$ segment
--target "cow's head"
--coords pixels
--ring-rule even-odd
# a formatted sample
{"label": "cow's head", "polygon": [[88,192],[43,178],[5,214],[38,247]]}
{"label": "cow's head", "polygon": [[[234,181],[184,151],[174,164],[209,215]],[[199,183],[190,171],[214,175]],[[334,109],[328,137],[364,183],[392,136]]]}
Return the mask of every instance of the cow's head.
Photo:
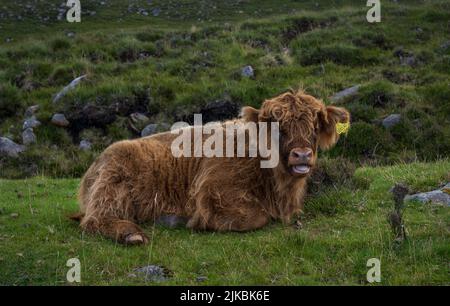
{"label": "cow's head", "polygon": [[271,122],[275,121],[279,123],[280,135],[280,155],[281,163],[277,168],[295,177],[303,177],[308,175],[316,162],[318,149],[319,147],[323,150],[333,147],[339,138],[336,128],[336,123],[348,123],[350,119],[350,114],[346,109],[339,107],[325,105],[320,101],[309,95],[305,94],[301,91],[289,92],[265,101],[259,110],[251,107],[244,107],[242,111],[243,118],[248,121],[261,122]]}

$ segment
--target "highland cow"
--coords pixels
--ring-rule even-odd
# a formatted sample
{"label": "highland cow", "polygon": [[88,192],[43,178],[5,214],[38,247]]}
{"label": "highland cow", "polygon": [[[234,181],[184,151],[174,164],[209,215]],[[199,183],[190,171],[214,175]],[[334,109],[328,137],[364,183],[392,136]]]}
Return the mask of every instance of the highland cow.
{"label": "highland cow", "polygon": [[306,190],[307,179],[316,163],[319,148],[324,150],[333,146],[339,138],[336,128],[336,123],[347,123],[350,119],[349,113],[343,108],[325,105],[320,101],[300,91],[291,91],[265,101],[259,109],[244,107],[240,118],[232,122],[240,124],[251,122],[278,122],[280,133],[278,150],[280,161],[275,168],[260,168],[261,156],[251,157],[174,157],[171,151],[171,144],[177,135],[167,132],[133,140],[120,141],[107,148],[90,167],[82,179],[79,193],[80,213],[73,219],[78,219],[83,230],[92,233],[98,233],[124,244],[145,244],[149,239],[138,224],[157,220],[160,216],[173,215],[188,220],[186,226],[193,230],[236,231],[243,232],[261,228],[273,220],[280,220],[286,224],[303,209],[303,201]]}

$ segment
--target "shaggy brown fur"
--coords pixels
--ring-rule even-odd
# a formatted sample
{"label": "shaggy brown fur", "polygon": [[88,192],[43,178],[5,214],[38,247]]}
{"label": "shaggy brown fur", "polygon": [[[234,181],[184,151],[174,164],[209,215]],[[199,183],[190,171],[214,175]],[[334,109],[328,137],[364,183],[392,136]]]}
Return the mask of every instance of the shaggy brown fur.
{"label": "shaggy brown fur", "polygon": [[167,132],[135,140],[118,142],[107,148],[88,170],[82,180],[79,192],[80,213],[74,219],[81,219],[81,226],[85,231],[102,234],[125,244],[140,244],[148,242],[148,238],[137,224],[155,220],[162,215],[172,214],[189,219],[187,227],[191,229],[225,231],[246,231],[261,228],[274,218],[287,222],[302,209],[307,174],[293,172],[295,165],[300,164],[313,167],[316,161],[318,148],[327,149],[334,145],[338,139],[335,126],[337,122],[349,122],[350,116],[346,109],[325,105],[313,97],[300,91],[286,93],[264,102],[260,110],[249,107],[243,107],[242,118],[233,122],[244,124],[251,121],[280,122],[280,163],[276,168],[264,169],[260,167],[260,157],[253,158],[185,157],[176,158],[171,154],[170,144],[178,135]]}

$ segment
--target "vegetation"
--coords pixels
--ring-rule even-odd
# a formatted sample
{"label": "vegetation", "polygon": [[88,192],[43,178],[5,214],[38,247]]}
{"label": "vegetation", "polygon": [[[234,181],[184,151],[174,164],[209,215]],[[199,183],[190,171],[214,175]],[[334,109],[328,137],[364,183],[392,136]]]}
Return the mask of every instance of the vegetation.
{"label": "vegetation", "polygon": [[[381,285],[427,284],[448,285],[449,231],[450,214],[448,207],[408,202],[403,217],[409,238],[401,244],[396,243],[386,217],[394,205],[389,189],[397,182],[404,182],[416,192],[435,189],[450,180],[450,86],[450,28],[450,3],[444,0],[420,1],[382,1],[382,23],[368,23],[365,17],[368,9],[364,1],[288,0],[160,0],[106,1],[82,0],[82,22],[70,24],[59,12],[60,6],[50,1],[0,0],[0,134],[22,144],[22,126],[28,106],[39,105],[36,117],[42,124],[33,130],[38,140],[16,158],[0,156],[0,285],[66,284],[67,260],[75,257],[81,260],[82,285],[146,284],[140,276],[132,276],[134,269],[151,264],[165,266],[174,275],[162,284],[253,285],[367,284],[367,259],[381,259]],[[352,127],[333,150],[321,154],[319,169],[311,180],[304,214],[294,227],[274,223],[264,229],[246,234],[230,233],[194,233],[184,228],[172,229],[149,224],[144,228],[152,243],[145,247],[124,247],[98,236],[85,235],[66,216],[77,211],[76,192],[80,177],[99,153],[113,141],[139,137],[139,131],[130,127],[130,115],[137,112],[144,114],[162,130],[179,120],[187,120],[193,112],[206,112],[211,102],[221,101],[231,109],[224,116],[234,116],[239,105],[259,106],[265,99],[291,88],[300,87],[329,104],[334,93],[358,84],[358,93],[335,103],[349,109],[352,115]],[[88,77],[56,103],[52,100],[62,88],[82,74]],[[50,122],[54,113],[63,113],[71,123],[68,127],[56,127]],[[399,114],[401,120],[388,129],[381,123],[389,114]],[[83,138],[92,142],[92,150],[81,150],[78,145]],[[243,76],[242,68],[251,65],[254,76]]]}
{"label": "vegetation", "polygon": [[307,200],[301,230],[275,223],[261,230],[245,234],[233,233],[194,233],[184,228],[172,229],[149,225],[144,229],[152,241],[147,247],[125,247],[98,236],[83,235],[75,223],[65,217],[77,211],[76,195],[77,179],[47,179],[43,177],[17,181],[0,180],[0,284],[26,285],[31,284],[66,284],[66,260],[77,257],[81,263],[81,284],[115,285],[122,284],[146,284],[143,278],[130,276],[135,268],[151,264],[162,265],[173,272],[173,277],[162,284],[198,284],[197,278],[204,275],[208,278],[200,284],[214,285],[271,284],[284,285],[315,284],[340,284],[357,285],[366,284],[367,260],[374,257],[381,260],[381,285],[430,284],[448,285],[449,231],[450,213],[448,207],[408,203],[403,215],[408,233],[408,240],[399,246],[394,241],[394,236],[387,221],[387,216],[394,206],[389,189],[400,179],[417,191],[431,189],[448,179],[449,160],[435,163],[416,163],[374,168],[366,167],[357,169],[353,183],[336,189],[330,185]]}
{"label": "vegetation", "polygon": [[[450,49],[448,34],[449,5],[447,1],[383,3],[381,23],[369,24],[365,18],[368,8],[357,1],[220,1],[143,1],[137,0],[132,2],[84,0],[82,4],[82,23],[72,23],[56,19],[58,6],[39,3],[33,14],[23,5],[28,1],[0,2],[13,17],[3,17],[0,38],[5,41],[0,48],[0,134],[21,143],[22,122],[26,106],[38,104],[40,108],[36,115],[43,125],[36,129],[37,142],[17,159],[0,157],[1,176],[15,178],[43,174],[56,177],[78,177],[101,150],[118,139],[140,137],[138,132],[130,130],[127,117],[134,112],[144,113],[155,123],[164,123],[166,127],[200,109],[212,101],[223,100],[239,105],[260,105],[263,100],[290,88],[300,86],[329,103],[329,97],[338,91],[357,84],[362,85],[358,94],[340,103],[351,111],[354,125],[347,138],[327,155],[345,157],[358,164],[390,164],[399,161],[434,160],[447,156],[450,151],[449,107],[450,103],[449,77]],[[53,96],[76,77],[85,74],[89,77],[57,103],[52,103]],[[54,128],[49,121],[55,112],[63,112],[72,124],[67,128]],[[402,114],[400,125],[387,130],[381,124],[382,119],[393,113]],[[93,152],[87,154],[78,149],[79,140],[87,135],[94,144]],[[241,75],[241,69],[248,64],[253,67],[255,76],[248,78]],[[91,116],[87,121],[84,107]]]}

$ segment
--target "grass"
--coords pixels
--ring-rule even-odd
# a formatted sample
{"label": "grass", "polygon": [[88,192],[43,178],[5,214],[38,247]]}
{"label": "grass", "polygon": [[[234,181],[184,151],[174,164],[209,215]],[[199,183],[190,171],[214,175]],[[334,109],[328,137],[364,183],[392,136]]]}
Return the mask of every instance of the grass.
{"label": "grass", "polygon": [[[405,181],[416,191],[430,190],[449,180],[450,130],[450,91],[449,2],[443,0],[396,2],[382,2],[382,23],[369,24],[365,19],[368,8],[364,1],[294,0],[152,0],[138,0],[128,13],[130,1],[107,0],[105,6],[94,0],[82,0],[82,22],[72,24],[56,19],[58,6],[51,1],[34,1],[38,7],[33,14],[27,8],[28,0],[0,1],[0,87],[0,134],[20,143],[25,109],[34,104],[41,106],[36,116],[43,124],[34,130],[38,141],[17,159],[0,156],[0,198],[0,284],[66,284],[66,260],[78,257],[82,265],[82,284],[143,284],[143,279],[128,277],[134,268],[150,264],[164,265],[174,273],[173,278],[163,284],[195,284],[198,276],[209,277],[203,284],[346,284],[355,285],[366,284],[367,260],[374,257],[381,260],[382,284],[430,284],[449,285],[449,209],[443,207],[410,203],[404,211],[409,240],[396,248],[386,217],[393,205],[388,189],[396,182]],[[308,198],[302,229],[298,230],[275,223],[261,230],[244,234],[193,233],[185,229],[170,229],[148,225],[145,230],[152,238],[151,246],[140,248],[126,248],[97,236],[85,236],[65,216],[77,210],[76,193],[79,178],[99,153],[115,140],[139,137],[128,125],[129,115],[134,112],[146,113],[152,123],[172,123],[197,111],[212,101],[228,100],[239,105],[259,106],[263,100],[291,88],[300,86],[327,103],[335,92],[357,84],[362,85],[358,94],[340,103],[352,113],[352,128],[333,150],[322,155],[325,170],[324,179],[335,186],[325,187],[320,181]],[[51,100],[69,81],[85,73],[88,78],[56,104]],[[55,112],[63,112],[71,122],[69,128],[55,128],[49,121]],[[392,112],[402,114],[400,124],[387,130],[379,123]],[[95,120],[86,123],[78,113],[85,105],[98,110]],[[81,138],[93,142],[93,150],[85,153],[77,147]],[[241,77],[241,68],[249,64],[255,69],[254,78]],[[359,166],[350,184],[346,175],[336,174]],[[137,13],[138,6],[151,13],[147,16]],[[411,64],[402,64],[402,59],[413,56]],[[161,11],[157,17],[151,14],[156,7]]]}
{"label": "grass", "polygon": [[430,163],[414,163],[383,167],[363,167],[356,170],[353,187],[329,188],[308,199],[302,229],[298,230],[275,223],[261,230],[243,234],[235,233],[194,233],[186,229],[170,229],[159,226],[146,225],[144,230],[153,239],[147,247],[125,247],[97,236],[83,235],[75,224],[65,217],[77,211],[76,194],[78,179],[52,179],[41,177],[23,180],[0,180],[0,285],[66,285],[67,259],[80,258],[82,285],[154,284],[128,275],[136,268],[150,264],[162,265],[173,271],[173,278],[161,284],[195,285],[197,276],[207,276],[206,285],[255,285],[302,285],[335,284],[366,285],[367,261],[370,257],[381,259],[381,285],[448,285],[450,247],[449,234],[450,210],[445,207],[408,202],[403,215],[410,238],[397,248],[393,242],[393,235],[387,222],[387,215],[393,206],[389,189],[396,182],[403,181],[416,191],[432,190],[449,179],[450,161],[442,160]]}
{"label": "grass", "polygon": [[[144,16],[128,11],[129,2],[111,0],[100,6],[99,1],[84,0],[82,22],[77,24],[56,20],[57,11],[44,1],[39,1],[36,15],[27,14],[25,0],[11,2],[0,0],[0,5],[14,15],[1,20],[0,44],[0,134],[21,143],[21,126],[26,107],[35,104],[41,105],[37,117],[43,124],[36,132],[38,141],[16,161],[0,157],[1,177],[22,178],[42,173],[54,177],[79,177],[100,151],[116,140],[138,137],[138,133],[130,131],[127,120],[132,111],[145,113],[153,123],[165,122],[169,125],[200,109],[208,103],[225,97],[239,105],[259,106],[263,100],[294,87],[302,86],[310,93],[328,102],[328,98],[338,91],[357,84],[362,84],[360,93],[342,105],[350,110],[356,127],[373,133],[377,136],[368,143],[364,133],[352,132],[328,155],[346,157],[357,163],[391,164],[398,161],[431,160],[447,157],[450,151],[449,91],[450,48],[448,44],[449,1],[438,0],[383,3],[381,23],[371,24],[364,20],[368,9],[361,1],[230,0],[198,1],[189,0],[153,1],[149,6],[145,0],[133,1],[150,12],[157,7],[162,11],[159,16]],[[88,156],[78,149],[80,133],[91,128],[101,132],[97,137],[88,137],[94,144],[94,152]],[[74,78],[86,73],[89,77],[59,102],[52,104],[52,97]],[[98,107],[101,115],[91,122],[82,122],[74,114],[85,106]],[[403,120],[397,130],[385,130],[380,123],[383,118],[392,113],[401,113]],[[72,124],[68,129],[52,127],[50,119],[55,112],[63,112]],[[253,78],[241,77],[241,68],[250,64],[256,72]],[[402,65],[399,57],[415,56],[413,65]],[[51,16],[49,21],[39,21],[39,16]],[[21,21],[16,21],[17,15],[24,17]],[[71,32],[76,33],[72,38],[66,35]],[[8,43],[4,41],[9,37],[14,39]],[[94,16],[86,11],[96,11]]]}

